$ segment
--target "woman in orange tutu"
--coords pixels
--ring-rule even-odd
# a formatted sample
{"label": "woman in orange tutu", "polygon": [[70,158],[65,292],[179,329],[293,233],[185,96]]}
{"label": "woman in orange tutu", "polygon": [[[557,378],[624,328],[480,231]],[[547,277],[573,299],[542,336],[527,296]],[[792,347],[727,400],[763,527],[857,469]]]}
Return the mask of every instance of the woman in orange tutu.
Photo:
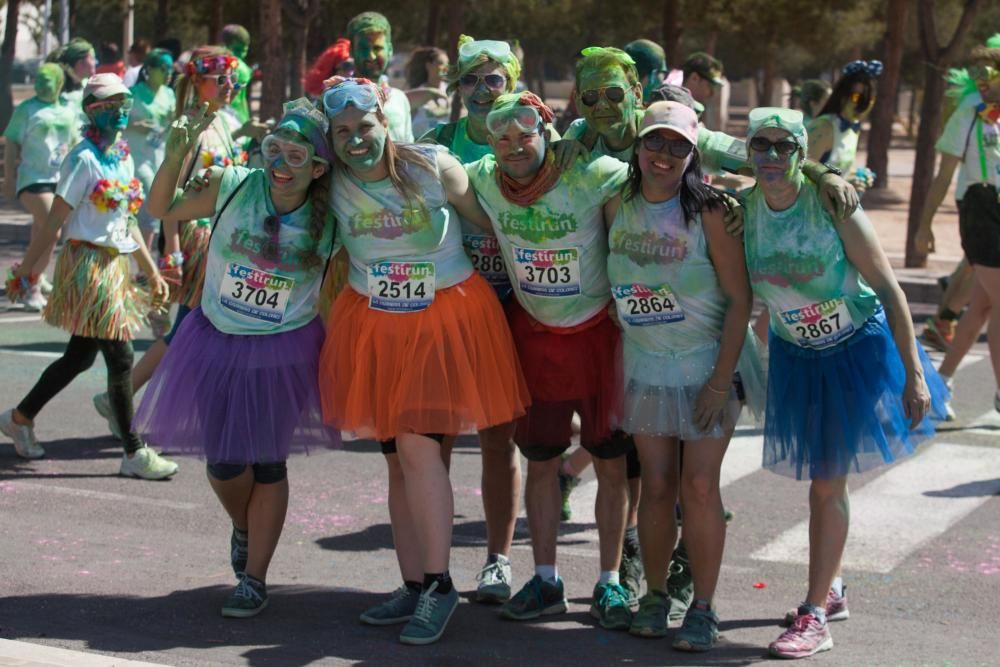
{"label": "woman in orange tutu", "polygon": [[[458,216],[488,228],[490,222],[478,203],[462,165],[444,149],[429,145],[396,144],[388,137],[381,88],[366,79],[335,79],[323,97],[335,153],[331,206],[337,220],[338,234],[350,256],[349,285],[333,304],[329,330],[319,366],[324,415],[335,427],[380,441],[390,469],[390,513],[404,585],[388,601],[362,614],[362,622],[379,625],[407,622],[399,638],[405,644],[428,644],[441,637],[459,598],[448,574],[453,509],[453,498],[442,441],[447,436],[505,424],[524,414],[529,397],[505,317],[492,289],[473,268],[463,248]],[[419,545],[419,553],[408,553],[407,545]]]}

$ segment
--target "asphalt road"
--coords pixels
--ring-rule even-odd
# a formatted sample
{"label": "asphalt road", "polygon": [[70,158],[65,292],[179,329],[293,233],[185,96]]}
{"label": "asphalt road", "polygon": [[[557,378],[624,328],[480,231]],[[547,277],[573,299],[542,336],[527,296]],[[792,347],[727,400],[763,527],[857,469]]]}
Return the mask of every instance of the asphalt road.
{"label": "asphalt road", "polygon": [[[17,459],[11,446],[0,443],[0,637],[174,665],[438,664],[748,664],[765,660],[766,645],[781,632],[776,620],[805,595],[804,522],[807,518],[807,486],[759,469],[760,440],[751,424],[739,430],[724,466],[724,499],[734,511],[717,599],[723,639],[706,657],[678,654],[664,641],[642,640],[598,628],[586,611],[598,570],[592,475],[574,494],[575,518],[561,529],[559,565],[571,602],[569,613],[526,625],[501,621],[494,609],[468,601],[485,554],[479,481],[480,461],[474,438],[462,438],[452,459],[456,507],[452,574],[465,597],[440,644],[406,648],[396,641],[398,629],[360,626],[357,614],[399,583],[388,523],[384,466],[372,443],[348,443],[342,451],[322,450],[289,461],[292,495],[285,532],[269,575],[271,606],[258,619],[222,620],[218,609],[234,582],[228,564],[228,523],[205,482],[202,462],[180,456],[180,473],[170,482],[147,482],[116,477],[121,453],[89,399],[102,388],[106,376],[100,361],[38,415],[36,432],[50,456],[34,463]],[[979,343],[958,376],[955,405],[960,418],[906,463],[859,476],[852,481],[853,533],[847,549],[846,577],[852,617],[832,627],[836,649],[811,660],[821,665],[996,665],[997,642],[991,628],[1000,611],[1000,418],[992,409],[992,378],[984,345]],[[67,335],[14,308],[0,314],[0,410],[15,404],[63,347]],[[523,518],[512,556],[517,587],[529,577],[532,564]]]}

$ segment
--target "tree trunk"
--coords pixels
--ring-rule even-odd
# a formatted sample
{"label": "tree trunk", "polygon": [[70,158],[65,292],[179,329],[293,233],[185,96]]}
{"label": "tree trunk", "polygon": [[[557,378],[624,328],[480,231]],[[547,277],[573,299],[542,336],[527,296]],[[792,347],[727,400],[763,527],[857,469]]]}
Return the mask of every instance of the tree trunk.
{"label": "tree trunk", "polygon": [[663,44],[668,66],[678,68],[682,63],[683,56],[680,51],[681,38],[684,29],[682,18],[681,0],[664,0],[661,31]]}
{"label": "tree trunk", "polygon": [[297,99],[303,96],[303,81],[307,66],[307,56],[306,49],[308,41],[309,23],[304,21],[295,25],[294,32],[294,49],[291,61],[291,68],[289,86],[289,99]]}
{"label": "tree trunk", "polygon": [[[6,21],[2,47],[0,47],[0,127],[6,127],[13,113],[13,100],[11,88],[11,81],[15,50],[17,29],[19,22],[19,0],[8,0],[7,5]],[[12,178],[13,174],[5,174],[5,178]]]}
{"label": "tree trunk", "polygon": [[705,42],[705,52],[709,54],[714,56],[716,52],[719,34],[718,31],[712,30],[708,35]]}
{"label": "tree trunk", "polygon": [[168,36],[170,8],[170,0],[157,0],[157,7],[154,19],[154,34],[159,38],[164,38]]}
{"label": "tree trunk", "polygon": [[430,0],[427,15],[427,21],[424,45],[437,45],[438,41],[438,37],[440,20],[440,16],[442,3],[436,0]]}
{"label": "tree trunk", "polygon": [[912,4],[911,0],[888,0],[888,10],[886,30],[884,40],[885,47],[883,56],[884,70],[878,82],[878,93],[871,119],[871,126],[868,142],[867,166],[876,174],[875,188],[888,188],[888,151],[891,143],[893,122],[897,105],[907,15]]}
{"label": "tree trunk", "polygon": [[260,25],[268,28],[261,31],[261,42],[260,58],[262,73],[262,84],[259,117],[263,120],[270,118],[276,119],[280,117],[285,96],[285,85],[286,65],[283,51],[282,36],[282,14],[280,0],[260,0]]}
{"label": "tree trunk", "polygon": [[223,26],[223,18],[224,2],[216,2],[209,5],[210,9],[209,14],[209,21],[207,27],[208,32],[207,39],[209,44],[217,44],[221,43],[221,33]]}
{"label": "tree trunk", "polygon": [[965,0],[961,17],[953,35],[945,48],[939,46],[933,0],[920,0],[918,9],[921,46],[924,58],[924,95],[921,105],[920,125],[917,137],[916,151],[907,230],[905,265],[908,269],[926,267],[927,255],[915,252],[914,237],[924,213],[928,190],[933,180],[936,161],[935,145],[941,118],[941,107],[945,89],[944,72],[957,57],[960,46],[981,4],[981,0]]}

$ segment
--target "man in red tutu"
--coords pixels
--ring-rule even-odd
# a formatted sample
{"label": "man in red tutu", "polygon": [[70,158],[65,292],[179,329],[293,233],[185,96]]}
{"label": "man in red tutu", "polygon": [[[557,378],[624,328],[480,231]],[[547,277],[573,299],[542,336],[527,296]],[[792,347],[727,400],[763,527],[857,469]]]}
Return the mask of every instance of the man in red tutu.
{"label": "man in red tutu", "polygon": [[518,621],[566,611],[565,589],[556,569],[556,546],[560,512],[560,494],[557,477],[561,454],[571,445],[573,412],[581,414],[581,445],[593,454],[598,483],[596,514],[600,543],[601,576],[594,590],[591,612],[608,629],[628,629],[632,615],[618,575],[627,504],[625,453],[633,446],[629,439],[613,432],[622,411],[615,362],[620,332],[608,316],[610,293],[607,271],[608,242],[601,208],[627,180],[628,165],[608,156],[578,163],[564,171],[557,170],[545,127],[555,116],[533,93],[502,94],[495,102],[486,122],[494,154],[465,166],[480,201],[492,221],[517,298],[508,308],[509,323],[533,404],[518,425],[514,440],[528,462],[525,503],[531,532],[536,574],[502,609],[501,616]]}

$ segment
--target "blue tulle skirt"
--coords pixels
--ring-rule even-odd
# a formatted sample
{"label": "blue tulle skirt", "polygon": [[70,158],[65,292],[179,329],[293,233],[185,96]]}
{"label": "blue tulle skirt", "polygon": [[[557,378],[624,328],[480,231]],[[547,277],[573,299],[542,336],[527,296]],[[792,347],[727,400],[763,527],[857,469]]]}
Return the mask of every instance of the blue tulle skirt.
{"label": "blue tulle skirt", "polygon": [[934,435],[933,419],[944,420],[949,392],[918,341],[917,347],[931,398],[931,413],[912,431],[905,415],[902,397],[905,381],[905,371],[883,311],[879,310],[862,328],[841,344],[824,350],[810,350],[789,343],[771,333],[767,399],[764,433],[764,467],[782,475],[799,479],[831,479],[851,473],[859,473],[896,460],[913,452],[916,446]]}

